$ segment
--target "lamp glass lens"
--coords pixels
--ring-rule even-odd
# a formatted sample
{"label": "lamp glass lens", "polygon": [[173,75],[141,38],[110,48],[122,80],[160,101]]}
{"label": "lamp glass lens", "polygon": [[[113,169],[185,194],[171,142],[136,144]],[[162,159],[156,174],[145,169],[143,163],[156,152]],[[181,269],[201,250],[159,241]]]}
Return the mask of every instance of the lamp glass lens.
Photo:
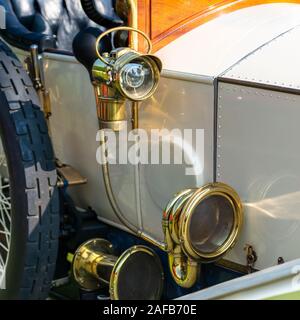
{"label": "lamp glass lens", "polygon": [[218,195],[214,195],[208,197],[200,202],[192,214],[189,226],[191,243],[196,252],[208,254],[216,252],[226,241],[229,237],[231,235],[234,223],[234,210],[229,200],[222,196]]}
{"label": "lamp glass lens", "polygon": [[121,87],[124,92],[130,99],[134,100],[138,100],[142,99],[147,96],[153,89],[155,85],[155,79],[153,67],[147,60],[143,59],[135,59],[129,63],[124,66],[121,70],[120,75],[120,83]]}
{"label": "lamp glass lens", "polygon": [[140,64],[135,63],[131,63],[127,65],[126,65],[124,69],[125,82],[126,82],[129,87],[134,88],[139,88],[144,83],[145,79],[145,71],[144,67]]}

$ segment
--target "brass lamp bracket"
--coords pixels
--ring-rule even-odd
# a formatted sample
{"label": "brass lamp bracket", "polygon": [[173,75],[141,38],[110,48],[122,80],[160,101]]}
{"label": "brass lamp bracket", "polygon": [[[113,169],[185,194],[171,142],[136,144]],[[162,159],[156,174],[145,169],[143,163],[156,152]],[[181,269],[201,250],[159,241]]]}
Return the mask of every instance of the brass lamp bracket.
{"label": "brass lamp bracket", "polygon": [[122,31],[128,31],[135,32],[143,36],[145,39],[148,45],[147,55],[148,54],[150,54],[152,50],[152,43],[150,39],[145,33],[138,29],[132,27],[128,27],[124,26],[122,27],[118,27],[110,29],[102,33],[98,38],[96,42],[96,52],[98,56],[99,59],[105,64],[109,66],[112,66],[101,54],[99,51],[99,45],[102,39],[109,34],[113,32]]}
{"label": "brass lamp bracket", "polygon": [[30,55],[25,59],[25,63],[27,68],[28,73],[34,85],[34,87],[38,94],[42,103],[43,103],[43,108],[44,114],[47,120],[51,117],[51,106],[50,95],[48,89],[46,88],[44,72],[43,63],[43,59],[42,55],[39,55],[38,50],[38,46],[33,44],[30,48]]}

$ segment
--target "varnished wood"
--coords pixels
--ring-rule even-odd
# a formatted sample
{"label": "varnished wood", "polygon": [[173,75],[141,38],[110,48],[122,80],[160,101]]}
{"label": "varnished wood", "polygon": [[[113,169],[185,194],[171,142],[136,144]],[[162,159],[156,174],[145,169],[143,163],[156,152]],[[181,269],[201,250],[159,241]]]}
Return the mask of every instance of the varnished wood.
{"label": "varnished wood", "polygon": [[151,37],[157,38],[164,34],[167,30],[171,29],[175,26],[193,17],[197,13],[204,12],[205,10],[209,10],[215,5],[219,5],[225,1],[219,0],[209,1],[209,6],[207,1],[195,1],[177,0],[173,1],[157,0],[151,0],[151,14],[152,24]]}
{"label": "varnished wood", "polygon": [[202,0],[138,0],[139,28],[148,34],[153,43],[155,52],[177,38],[200,25],[215,18],[220,14],[227,13],[243,8],[261,4],[285,2],[290,3],[300,3],[300,0],[238,0],[234,1],[230,0],[216,0],[212,1]]}

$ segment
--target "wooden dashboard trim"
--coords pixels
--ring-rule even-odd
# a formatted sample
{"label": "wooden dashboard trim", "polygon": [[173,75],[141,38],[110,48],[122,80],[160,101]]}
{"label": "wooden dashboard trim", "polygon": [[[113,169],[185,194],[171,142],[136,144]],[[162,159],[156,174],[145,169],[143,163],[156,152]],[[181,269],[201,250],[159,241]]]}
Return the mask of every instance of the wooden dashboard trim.
{"label": "wooden dashboard trim", "polygon": [[[207,1],[207,7],[201,11],[197,12],[175,24],[158,35],[154,36],[155,25],[160,23],[159,19],[152,19],[152,0],[138,0],[139,28],[148,34],[153,43],[153,52],[157,51],[187,32],[225,13],[229,13],[240,9],[261,4],[280,3],[300,3],[300,0],[234,0],[236,1],[229,0],[225,0],[215,5],[209,5],[209,1]],[[178,10],[184,10],[183,7],[178,6]],[[175,1],[173,0],[166,0],[166,4],[169,1]]]}

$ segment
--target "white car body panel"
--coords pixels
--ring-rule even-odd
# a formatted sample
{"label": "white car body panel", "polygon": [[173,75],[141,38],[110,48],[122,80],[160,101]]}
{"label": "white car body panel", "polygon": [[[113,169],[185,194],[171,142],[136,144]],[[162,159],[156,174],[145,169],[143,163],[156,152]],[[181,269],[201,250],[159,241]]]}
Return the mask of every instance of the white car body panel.
{"label": "white car body panel", "polygon": [[253,246],[259,258],[254,266],[260,270],[277,264],[278,257],[282,257],[286,262],[299,257],[299,249],[297,245],[300,241],[300,173],[299,167],[300,159],[300,150],[297,146],[299,142],[300,132],[299,120],[300,116],[300,96],[291,94],[241,86],[233,84],[219,83],[217,138],[217,180],[227,183],[237,190],[242,199],[245,209],[245,219],[242,234],[237,244],[225,258],[240,264],[245,264],[245,245],[249,244]]}
{"label": "white car body panel", "polygon": [[[48,54],[45,57],[45,72],[46,84],[50,91],[52,107],[52,114],[50,121],[53,142],[56,155],[60,160],[73,166],[84,176],[88,179],[88,184],[69,189],[69,191],[75,202],[79,206],[85,208],[90,205],[101,217],[115,223],[120,223],[114,215],[107,198],[103,181],[101,167],[96,160],[96,153],[100,143],[95,140],[99,129],[93,88],[90,82],[89,76],[85,68],[81,65],[72,57],[66,58],[67,61],[62,61],[59,56]],[[112,185],[120,205],[126,215],[133,223],[137,223],[137,212],[135,200],[135,189],[134,168],[129,165],[122,165],[122,167],[113,164],[111,172]]]}
{"label": "white car body panel", "polygon": [[[282,257],[286,262],[299,257],[299,251],[296,243],[300,242],[300,221],[299,217],[300,207],[299,197],[300,189],[300,174],[299,170],[300,152],[297,147],[300,134],[299,126],[300,108],[299,52],[300,28],[296,27],[255,51],[228,70],[220,79],[218,94],[217,155],[217,180],[225,182],[233,186],[241,196],[245,205],[245,214],[246,218],[242,235],[237,245],[226,257],[230,260],[240,263],[244,262],[244,245],[249,244],[253,245],[258,255],[257,268],[262,269],[269,267],[277,263],[277,258]],[[266,90],[258,88],[260,86]]]}
{"label": "white car body panel", "polygon": [[[163,236],[161,224],[162,217],[162,213],[168,203],[173,197],[175,193],[188,188],[197,186],[199,187],[209,182],[213,181],[214,167],[213,149],[214,139],[213,129],[214,125],[214,87],[210,79],[201,79],[197,82],[166,78],[162,78],[159,88],[154,97],[154,98],[142,104],[140,111],[140,127],[147,130],[150,133],[151,128],[160,129],[166,129],[171,130],[176,128],[183,132],[184,129],[192,129],[194,134],[196,129],[204,129],[204,153],[197,153],[192,144],[183,149],[183,155],[189,159],[195,172],[197,167],[202,171],[193,175],[186,175],[186,169],[192,167],[188,165],[152,164],[140,165],[140,183],[141,209],[144,228],[152,235],[157,237],[160,233],[160,239],[163,240]],[[193,144],[195,141],[195,136],[193,133]],[[176,144],[172,144],[174,148]]]}
{"label": "white car body panel", "polygon": [[216,77],[253,51],[288,30],[300,24],[300,8],[299,4],[288,4],[279,3],[273,4],[259,5],[239,10],[229,14],[222,15],[198,27],[177,39],[156,53],[162,60],[165,69],[175,71],[194,74],[211,76]]}
{"label": "white car body panel", "polygon": [[298,26],[285,33],[272,41],[263,46],[254,52],[225,72],[221,77],[227,80],[245,81],[250,85],[254,84],[278,87],[281,91],[284,88],[295,90],[300,90],[300,79],[299,75],[300,65],[300,48],[299,44],[300,34],[300,27]]}
{"label": "white car body panel", "polygon": [[[136,180],[134,174],[135,169],[133,165],[112,165],[110,171],[114,192],[120,206],[129,220],[136,225],[143,225],[146,232],[158,239],[163,240],[163,236],[161,224],[162,213],[167,203],[176,192],[191,186],[200,186],[213,180],[213,156],[214,88],[212,79],[205,77],[191,77],[189,81],[177,79],[173,73],[166,72],[161,80],[159,88],[154,97],[141,105],[140,112],[140,127],[149,132],[151,128],[162,129],[186,128],[193,129],[201,128],[205,130],[205,149],[204,170],[198,176],[185,176],[185,165],[180,166],[158,165],[140,165],[140,186],[136,187]],[[96,151],[100,144],[96,140],[98,125],[93,89],[86,71],[73,57],[63,57],[53,54],[45,54],[45,73],[47,84],[51,94],[52,114],[50,121],[53,142],[56,155],[60,160],[73,166],[84,176],[88,178],[88,184],[69,189],[69,191],[77,205],[83,207],[91,206],[99,215],[99,219],[124,229],[115,216],[107,199],[103,182],[101,167],[96,161]],[[185,150],[188,157],[195,157],[195,162],[203,163],[203,154],[196,155],[194,151],[190,156],[190,150]],[[197,101],[203,101],[200,106]]]}
{"label": "white car body panel", "polygon": [[298,259],[281,265],[272,267],[265,270],[261,271],[216,285],[212,287],[187,295],[181,297],[177,300],[253,300],[276,299],[287,294],[299,292],[300,288],[299,278],[300,264],[300,259]]}

